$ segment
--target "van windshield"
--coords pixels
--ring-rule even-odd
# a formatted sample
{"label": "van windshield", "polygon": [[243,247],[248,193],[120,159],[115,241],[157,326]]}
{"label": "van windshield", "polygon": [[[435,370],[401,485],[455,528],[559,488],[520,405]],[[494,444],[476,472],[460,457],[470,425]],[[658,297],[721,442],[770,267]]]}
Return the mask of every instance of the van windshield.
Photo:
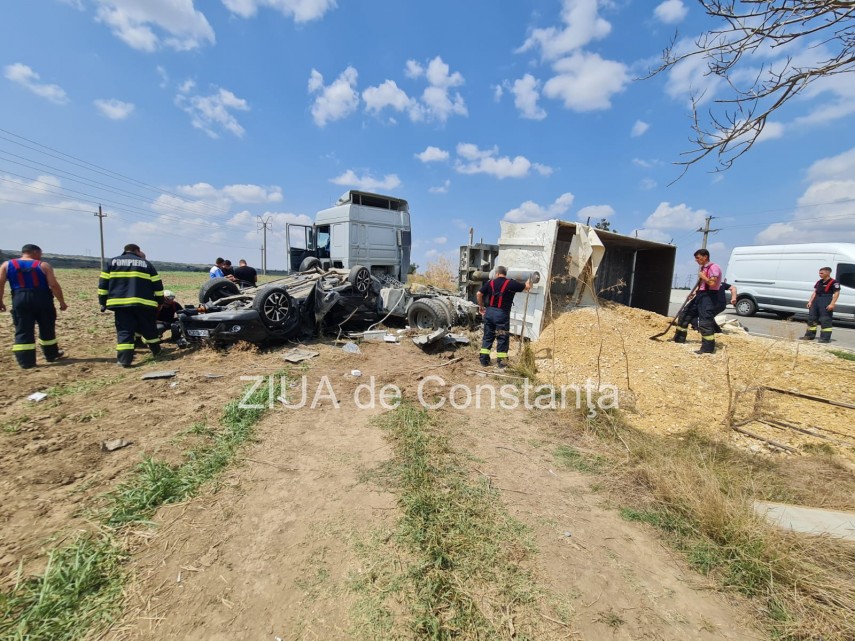
{"label": "van windshield", "polygon": [[855,288],[855,264],[839,263],[837,267],[837,272],[836,279],[840,284],[842,286],[850,288]]}

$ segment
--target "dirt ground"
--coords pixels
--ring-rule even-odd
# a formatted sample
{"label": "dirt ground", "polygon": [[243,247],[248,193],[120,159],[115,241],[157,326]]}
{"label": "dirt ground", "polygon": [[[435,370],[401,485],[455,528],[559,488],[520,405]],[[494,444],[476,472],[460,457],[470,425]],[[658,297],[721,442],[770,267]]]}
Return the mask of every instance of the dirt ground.
{"label": "dirt ground", "polygon": [[[367,569],[357,550],[372,531],[388,529],[399,516],[395,496],[371,481],[370,471],[392,455],[373,419],[385,409],[357,410],[353,396],[359,384],[394,384],[413,401],[427,376],[441,376],[446,388],[433,381],[433,398],[458,384],[471,390],[478,381],[475,349],[427,355],[406,340],[400,344],[362,344],[362,354],[348,355],[326,338],[310,346],[320,355],[293,373],[307,375],[309,403],[317,389],[333,390],[339,407],[326,395],[316,407],[291,408],[277,401],[258,427],[258,438],[217,486],[196,499],[159,510],[155,528],[137,532],[124,618],[107,636],[112,639],[344,639],[352,637],[350,577]],[[224,404],[240,396],[245,376],[273,374],[283,369],[282,351],[238,346],[227,351],[179,350],[169,345],[157,363],[138,350],[136,367],[127,371],[115,366],[112,316],[97,313],[96,272],[71,270],[58,273],[71,309],[61,315],[57,333],[68,360],[21,373],[6,346],[0,352],[4,394],[0,404],[0,583],[7,588],[21,563],[26,574],[42,568],[46,549],[77,530],[90,527],[87,512],[102,494],[121,481],[146,454],[175,462],[202,437],[187,432],[196,423],[216,424]],[[533,531],[537,547],[535,574],[552,600],[544,605],[537,639],[760,639],[747,606],[719,594],[643,526],[622,520],[584,474],[556,466],[553,452],[574,427],[559,412],[450,407],[448,403],[436,413],[450,429],[452,447],[472,457],[472,474],[489,476],[511,513]],[[774,455],[758,441],[727,432],[721,423],[728,410],[728,390],[759,384],[775,385],[852,403],[853,365],[812,346],[729,333],[721,341],[727,349],[709,358],[696,357],[687,346],[648,340],[668,319],[636,310],[604,308],[564,314],[534,347],[543,381],[584,383],[588,378],[615,385],[633,426],[665,433],[698,424],[727,435],[737,445]],[[852,411],[794,400],[768,400],[769,412],[840,432],[839,439],[855,442]],[[204,274],[165,274],[164,284],[190,303]],[[800,447],[816,438],[775,430],[771,437]],[[132,440],[131,447],[103,453],[100,442],[115,438]],[[167,369],[178,370],[173,379],[142,381],[144,373]],[[12,334],[7,315],[0,325],[0,344],[11,345]],[[742,418],[753,409],[753,395],[736,412]],[[25,397],[44,390],[49,396],[36,404]],[[557,611],[568,615],[572,628],[555,620]],[[850,455],[852,449],[835,443],[836,452]]]}

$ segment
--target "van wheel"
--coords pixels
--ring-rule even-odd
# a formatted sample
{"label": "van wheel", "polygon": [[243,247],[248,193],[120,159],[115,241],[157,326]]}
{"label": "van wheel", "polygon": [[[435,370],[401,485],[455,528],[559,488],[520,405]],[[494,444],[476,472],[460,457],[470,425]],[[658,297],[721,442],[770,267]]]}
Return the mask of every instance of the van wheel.
{"label": "van wheel", "polygon": [[778,318],[782,320],[786,320],[792,318],[795,314],[792,312],[775,312]]}
{"label": "van wheel", "polygon": [[757,306],[753,299],[746,297],[737,300],[735,307],[737,315],[742,316],[753,316],[757,311]]}

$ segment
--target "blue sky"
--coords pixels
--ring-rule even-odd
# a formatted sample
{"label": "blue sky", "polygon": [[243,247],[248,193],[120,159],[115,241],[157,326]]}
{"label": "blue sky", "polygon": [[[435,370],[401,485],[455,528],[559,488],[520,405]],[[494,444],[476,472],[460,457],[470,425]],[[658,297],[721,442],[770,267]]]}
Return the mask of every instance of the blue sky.
{"label": "blue sky", "polygon": [[[672,164],[690,147],[690,95],[705,90],[706,106],[724,91],[690,64],[648,80],[640,80],[675,33],[689,39],[714,25],[693,0],[532,0],[528,2],[347,0],[35,0],[3,3],[0,36],[0,248],[35,242],[51,253],[98,253],[97,204],[103,204],[108,255],[129,241],[140,244],[151,259],[209,262],[218,255],[260,263],[256,216],[269,216],[274,225],[267,249],[269,267],[284,267],[284,224],[306,221],[351,187],[394,194],[411,202],[415,262],[423,267],[440,256],[455,258],[472,225],[477,240],[497,241],[500,220],[609,219],[618,231],[678,245],[678,281],[695,272],[691,254],[699,245],[704,216],[715,215],[710,243],[713,259],[725,264],[731,248],[738,245],[855,239],[855,80],[845,74],[818,85],[779,111],[756,146],[726,173],[710,173],[712,162],[695,166],[678,182],[680,169]],[[783,52],[761,51],[745,64],[816,54],[803,42]]]}

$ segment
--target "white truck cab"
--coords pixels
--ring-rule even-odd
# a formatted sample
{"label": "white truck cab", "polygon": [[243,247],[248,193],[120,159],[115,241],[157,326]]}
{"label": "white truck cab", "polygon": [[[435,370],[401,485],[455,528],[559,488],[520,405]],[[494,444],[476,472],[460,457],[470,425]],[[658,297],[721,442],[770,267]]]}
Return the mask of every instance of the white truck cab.
{"label": "white truck cab", "polygon": [[410,214],[407,201],[399,198],[354,190],[350,190],[341,196],[333,207],[317,212],[314,226],[287,224],[286,245],[287,263],[291,272],[306,270],[317,264],[323,269],[338,268],[348,269],[358,265],[367,267],[373,275],[391,277],[405,283],[410,264],[411,244]]}

